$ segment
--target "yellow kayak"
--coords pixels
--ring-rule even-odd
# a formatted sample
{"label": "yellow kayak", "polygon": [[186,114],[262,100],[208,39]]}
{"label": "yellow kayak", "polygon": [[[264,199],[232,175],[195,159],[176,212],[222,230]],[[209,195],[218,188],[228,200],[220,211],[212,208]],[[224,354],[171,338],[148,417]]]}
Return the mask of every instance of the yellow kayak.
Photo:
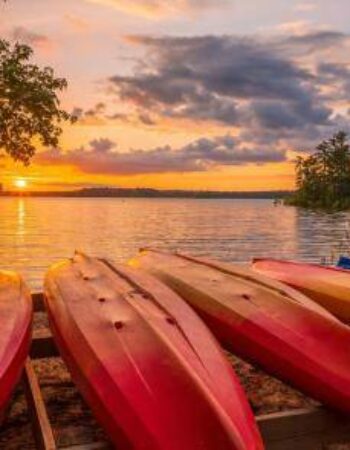
{"label": "yellow kayak", "polygon": [[253,269],[260,273],[285,283],[294,288],[300,291],[325,308],[345,323],[350,323],[350,272],[346,270],[314,264],[299,263],[297,262],[271,259],[255,259],[252,264]]}

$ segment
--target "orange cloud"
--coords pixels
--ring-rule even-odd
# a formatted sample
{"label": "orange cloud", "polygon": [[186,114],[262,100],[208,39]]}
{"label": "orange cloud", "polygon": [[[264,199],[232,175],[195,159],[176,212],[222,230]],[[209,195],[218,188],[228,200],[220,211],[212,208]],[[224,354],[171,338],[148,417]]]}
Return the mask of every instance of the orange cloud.
{"label": "orange cloud", "polygon": [[158,147],[150,149],[132,149],[127,152],[119,152],[115,142],[107,138],[94,139],[89,144],[89,148],[83,147],[64,152],[58,149],[47,150],[38,154],[35,159],[38,164],[49,166],[72,166],[83,173],[95,175],[106,175],[129,176],[145,174],[177,173],[210,171],[218,167],[241,166],[253,164],[262,165],[269,163],[278,163],[287,160],[287,154],[285,150],[253,148],[246,147],[239,139],[227,134],[209,139],[202,138],[176,149],[168,145]]}
{"label": "orange cloud", "polygon": [[174,14],[184,13],[199,12],[205,8],[212,7],[218,7],[230,1],[228,0],[86,0],[91,2],[107,6],[113,7],[128,14],[142,16],[151,19],[161,18],[165,16],[170,16]]}
{"label": "orange cloud", "polygon": [[34,32],[22,26],[14,27],[11,33],[11,38],[15,41],[20,41],[26,43],[35,47],[41,50],[48,52],[52,51],[54,47],[54,43],[48,36]]}
{"label": "orange cloud", "polygon": [[86,32],[90,30],[91,26],[89,22],[77,16],[70,14],[65,14],[64,17],[65,22],[75,31],[78,32]]}

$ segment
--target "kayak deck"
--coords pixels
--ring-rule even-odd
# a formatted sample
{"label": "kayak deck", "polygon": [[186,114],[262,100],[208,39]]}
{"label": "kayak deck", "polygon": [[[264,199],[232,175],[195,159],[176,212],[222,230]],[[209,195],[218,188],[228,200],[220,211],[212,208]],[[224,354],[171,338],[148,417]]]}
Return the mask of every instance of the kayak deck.
{"label": "kayak deck", "polygon": [[313,264],[296,262],[285,260],[257,258],[253,260],[252,265],[253,269],[260,273],[285,283],[303,293],[325,308],[345,323],[350,323],[350,271],[344,269]]}
{"label": "kayak deck", "polygon": [[30,293],[22,279],[19,275],[14,272],[10,272],[0,271],[0,412],[3,412],[6,407],[10,396],[14,388],[20,377],[29,349],[31,337],[32,315],[32,306]]}
{"label": "kayak deck", "polygon": [[[324,408],[311,408],[309,409],[299,409],[257,416],[256,419],[264,440],[267,450],[291,450],[297,448],[301,450],[320,450],[333,443],[350,442],[350,419],[335,415]],[[46,407],[38,380],[38,376],[35,370],[27,365],[23,381],[28,387],[26,391],[30,420],[32,420],[36,445],[37,450],[110,450],[112,445],[106,440],[94,442],[89,441],[89,433],[84,434],[78,424],[76,428],[76,432],[73,436],[69,446],[59,446],[53,436],[54,436]],[[33,337],[30,354],[31,361],[58,357],[58,351],[49,331]],[[33,294],[34,314],[43,314],[45,310],[42,293]],[[57,386],[58,391],[65,388]]]}
{"label": "kayak deck", "polygon": [[316,399],[333,408],[350,414],[350,355],[348,351],[350,344],[350,332],[347,327],[318,306],[310,306],[310,300],[293,290],[280,284],[276,290],[276,282],[270,282],[267,277],[256,277],[253,271],[233,265],[154,250],[145,250],[129,262],[135,267],[141,268],[154,275],[173,289],[189,303],[203,319],[222,344],[239,356],[263,367],[268,372]]}
{"label": "kayak deck", "polygon": [[263,448],[253,414],[240,384],[217,342],[204,324],[188,305],[171,290],[154,278],[138,270],[125,266],[112,266],[82,254],[76,254],[73,259],[55,265],[48,271],[45,282],[45,297],[51,328],[56,342],[78,388],[117,448],[154,449],[170,450],[185,449],[257,450]]}

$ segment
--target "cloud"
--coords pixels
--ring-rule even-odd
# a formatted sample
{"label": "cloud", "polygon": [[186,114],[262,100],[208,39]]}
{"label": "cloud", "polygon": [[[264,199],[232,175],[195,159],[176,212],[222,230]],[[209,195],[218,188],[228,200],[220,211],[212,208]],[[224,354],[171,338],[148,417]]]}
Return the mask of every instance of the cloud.
{"label": "cloud", "polygon": [[[138,106],[162,115],[186,117],[213,120],[230,124],[238,123],[237,102],[254,100],[281,101],[287,109],[291,103],[302,102],[304,106],[306,98],[309,103],[308,108],[312,109],[314,102],[318,103],[316,91],[313,87],[316,81],[314,75],[308,70],[279,55],[271,45],[259,43],[254,39],[231,37],[208,37],[197,38],[165,38],[161,39],[145,38],[138,38],[139,43],[151,49],[148,59],[149,63],[144,62],[146,68],[131,76],[112,76],[110,81],[117,91],[121,100],[131,102]],[[284,46],[293,44],[285,41]],[[315,37],[308,37],[309,41]]]}
{"label": "cloud", "polygon": [[334,51],[349,43],[350,39],[349,36],[341,32],[330,30],[315,30],[317,31],[308,30],[307,32],[295,34],[291,34],[290,36],[282,36],[272,44],[272,48],[276,48],[276,51],[280,53],[286,52],[287,57],[305,55],[309,57],[311,61],[319,55],[322,57],[325,50],[330,50]]}
{"label": "cloud", "polygon": [[[113,75],[109,80],[109,90],[117,95],[120,101],[134,106],[135,110],[151,115],[154,122],[163,117],[183,118],[199,122],[214,122],[224,127],[237,127],[252,146],[260,148],[260,143],[269,137],[270,145],[290,147],[291,142],[309,141],[312,135],[315,139],[326,134],[336,126],[334,104],[341,96],[347,99],[347,62],[333,62],[337,57],[337,50],[349,46],[350,38],[345,34],[329,30],[316,30],[305,33],[262,37],[223,36],[173,37],[128,36],[128,40],[132,45],[143,46],[146,50],[145,57],[130,76]],[[342,89],[337,94],[332,91],[332,87],[341,83]],[[327,59],[328,68],[320,63]]]}
{"label": "cloud", "polygon": [[128,14],[142,16],[148,18],[154,19],[181,14],[197,13],[209,8],[218,8],[228,4],[232,3],[232,0],[86,0],[90,2],[112,7]]}
{"label": "cloud", "polygon": [[311,103],[309,98],[305,98],[304,102],[301,100],[296,102],[292,102],[287,109],[282,103],[275,101],[253,101],[251,107],[252,114],[262,127],[266,128],[275,129],[291,128],[296,129],[302,128],[307,124],[308,126],[327,125],[329,124],[329,118],[333,110],[324,106]]}
{"label": "cloud", "polygon": [[138,116],[139,119],[141,123],[145,124],[143,125],[152,126],[156,124],[156,123],[149,114],[145,113],[146,112],[141,112]]}
{"label": "cloud", "polygon": [[317,68],[319,77],[323,79],[324,84],[329,86],[328,90],[328,94],[329,100],[333,101],[337,100],[342,101],[349,102],[350,98],[350,63],[341,63],[321,62]]}
{"label": "cloud", "polygon": [[107,107],[104,103],[100,102],[95,105],[87,109],[80,107],[73,107],[71,113],[78,121],[79,125],[93,126],[112,125],[116,123],[133,123],[136,125],[142,124],[148,126],[156,124],[146,112],[140,112],[133,115],[121,112],[111,112],[107,110]]}
{"label": "cloud", "polygon": [[120,152],[117,148],[117,144],[110,140],[102,138],[91,141],[88,148],[82,147],[64,153],[58,149],[53,149],[37,154],[35,161],[42,165],[66,165],[75,167],[84,173],[93,174],[116,175],[130,175],[154,173],[187,172],[202,172],[216,167],[249,164],[263,164],[269,162],[280,162],[286,160],[286,152],[282,150],[274,150],[270,148],[247,148],[238,140],[229,135],[223,135],[211,139],[202,138],[176,149],[168,145],[147,150],[143,149],[133,149],[128,152]]}
{"label": "cloud", "polygon": [[98,139],[93,139],[90,143],[90,144],[92,151],[98,153],[96,154],[103,153],[108,153],[115,147],[115,143],[109,139],[107,138],[100,138]]}
{"label": "cloud", "polygon": [[273,26],[273,31],[275,31],[278,33],[288,33],[294,35],[302,35],[306,33],[310,30],[311,26],[311,22],[306,20],[299,20],[295,21],[290,21],[281,23],[274,27]]}
{"label": "cloud", "polygon": [[295,11],[303,13],[308,13],[316,10],[317,8],[317,7],[316,3],[312,2],[301,2],[303,3],[298,3],[294,8]]}
{"label": "cloud", "polygon": [[248,98],[254,96],[276,98],[285,98],[293,96],[297,93],[302,91],[301,83],[312,78],[308,72],[276,54],[274,49],[251,38],[206,36],[195,38],[152,38],[144,37],[134,38],[133,42],[147,47],[150,51],[144,62],[144,69],[133,76],[127,77],[116,76],[111,78],[111,82],[118,88],[123,99],[127,99],[147,105],[155,102],[170,105],[176,105],[187,100],[195,100],[205,94],[210,94],[230,98]]}
{"label": "cloud", "polygon": [[74,31],[78,33],[85,33],[89,31],[90,31],[91,25],[88,21],[80,17],[73,14],[66,14],[62,17],[67,25]]}
{"label": "cloud", "polygon": [[48,36],[34,32],[22,26],[19,26],[12,29],[10,33],[10,39],[33,46],[41,48],[45,50],[51,50],[54,45],[52,40]]}

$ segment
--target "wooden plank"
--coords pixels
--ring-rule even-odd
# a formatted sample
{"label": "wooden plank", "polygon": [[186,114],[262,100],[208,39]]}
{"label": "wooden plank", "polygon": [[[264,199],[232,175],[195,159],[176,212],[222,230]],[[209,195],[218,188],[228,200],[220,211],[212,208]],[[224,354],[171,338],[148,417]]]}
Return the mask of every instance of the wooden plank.
{"label": "wooden plank", "polygon": [[30,355],[32,359],[41,359],[46,358],[55,357],[59,356],[59,353],[52,336],[48,330],[47,332],[42,332],[38,335],[33,338],[30,351]]}
{"label": "wooden plank", "polygon": [[28,357],[25,367],[23,381],[28,408],[33,427],[34,436],[38,450],[57,450],[51,426],[43,399],[41,393],[39,383],[29,358]]}
{"label": "wooden plank", "polygon": [[[267,450],[317,450],[323,449],[326,444],[350,440],[350,422],[349,418],[342,417],[321,407],[317,408],[301,409],[258,416],[256,418],[264,440]],[[30,354],[33,359],[47,358],[59,355],[57,348],[50,332],[41,332],[33,338]],[[103,443],[95,443],[91,444],[77,445],[63,448],[65,450],[103,450],[111,448],[107,444]],[[43,296],[40,292],[33,295],[34,308],[36,312],[45,311]],[[47,449],[47,447],[38,447],[41,449]]]}
{"label": "wooden plank", "polygon": [[287,440],[272,442],[265,443],[265,450],[325,450],[324,444],[322,442],[317,436],[305,436],[301,438],[295,438]]}
{"label": "wooden plank", "polygon": [[298,448],[298,450],[317,450],[322,448],[326,444],[340,442],[346,440],[350,441],[350,422],[349,418],[338,415],[321,407],[312,409],[302,409],[265,415],[257,417],[257,421],[268,450],[285,450]]}
{"label": "wooden plank", "polygon": [[110,444],[99,442],[95,443],[85,444],[79,445],[75,445],[67,447],[59,447],[59,450],[110,450],[113,448]]}
{"label": "wooden plank", "polygon": [[44,297],[42,293],[40,292],[36,292],[38,293],[32,293],[32,297],[33,305],[34,312],[43,312],[47,309],[45,309]]}
{"label": "wooden plank", "polygon": [[[263,436],[267,450],[322,450],[326,444],[343,441],[345,439],[350,438],[350,427],[349,420],[335,416],[335,415],[321,408],[303,409],[279,413],[270,414],[257,417],[257,421]],[[107,443],[95,443],[94,444],[76,445],[68,447],[60,448],[60,450],[107,450],[111,448]]]}

